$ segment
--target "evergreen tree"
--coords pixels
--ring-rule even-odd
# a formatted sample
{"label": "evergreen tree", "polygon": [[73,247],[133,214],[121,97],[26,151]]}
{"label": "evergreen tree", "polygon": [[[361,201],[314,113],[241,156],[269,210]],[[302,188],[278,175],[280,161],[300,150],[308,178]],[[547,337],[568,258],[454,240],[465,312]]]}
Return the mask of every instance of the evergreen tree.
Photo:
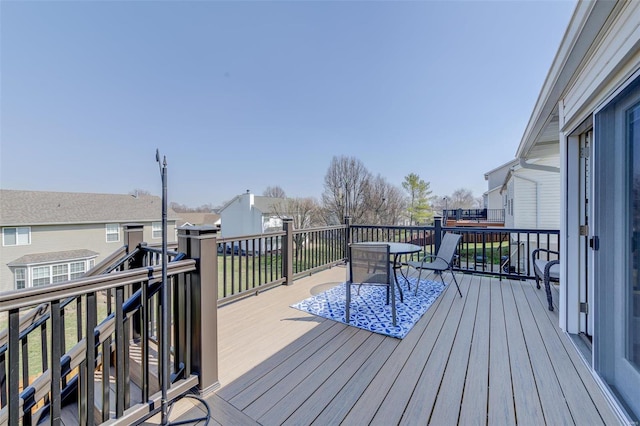
{"label": "evergreen tree", "polygon": [[430,189],[430,183],[423,180],[416,173],[411,173],[405,177],[405,179],[402,184],[403,188],[408,192],[408,206],[407,210],[409,218],[410,225],[431,223],[433,219],[433,211],[429,203],[429,197],[432,192]]}

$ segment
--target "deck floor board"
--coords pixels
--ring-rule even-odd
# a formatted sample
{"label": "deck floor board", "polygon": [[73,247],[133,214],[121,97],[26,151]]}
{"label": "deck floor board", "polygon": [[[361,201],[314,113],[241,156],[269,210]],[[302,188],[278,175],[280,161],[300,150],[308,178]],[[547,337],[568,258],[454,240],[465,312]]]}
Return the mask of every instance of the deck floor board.
{"label": "deck floor board", "polygon": [[[558,313],[547,311],[545,290],[535,288],[535,282],[457,274],[464,297],[459,297],[454,285],[448,287],[403,340],[381,336],[295,310],[289,306],[307,297],[327,284],[345,281],[345,267],[336,267],[295,281],[292,285],[279,287],[220,308],[218,313],[220,354],[219,365],[221,387],[213,397],[213,420],[220,424],[234,424],[233,416],[238,415],[237,424],[346,424],[467,424],[490,425],[621,424],[572,342],[558,327]],[[558,294],[554,287],[554,304],[558,304]]]}

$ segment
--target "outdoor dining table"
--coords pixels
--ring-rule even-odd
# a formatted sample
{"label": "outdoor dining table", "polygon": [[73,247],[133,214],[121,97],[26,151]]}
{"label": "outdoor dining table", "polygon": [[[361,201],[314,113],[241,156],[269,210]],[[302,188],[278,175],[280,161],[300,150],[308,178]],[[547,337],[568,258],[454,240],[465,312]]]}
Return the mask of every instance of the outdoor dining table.
{"label": "outdoor dining table", "polygon": [[397,271],[399,270],[404,279],[407,280],[407,277],[402,272],[402,264],[400,261],[400,256],[420,252],[423,248],[415,244],[392,242],[386,242],[374,241],[376,242],[371,242],[351,243],[354,244],[371,244],[388,245],[390,254],[393,255],[392,267],[393,269],[394,279],[400,293],[400,299],[403,303],[403,292],[397,278]]}

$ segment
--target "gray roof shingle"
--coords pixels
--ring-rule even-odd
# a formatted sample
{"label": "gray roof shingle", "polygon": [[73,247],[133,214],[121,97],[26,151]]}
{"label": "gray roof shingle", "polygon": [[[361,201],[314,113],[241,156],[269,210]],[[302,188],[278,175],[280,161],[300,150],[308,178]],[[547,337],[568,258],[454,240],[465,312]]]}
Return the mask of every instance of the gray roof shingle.
{"label": "gray roof shingle", "polygon": [[20,266],[53,262],[70,261],[80,259],[84,259],[98,256],[98,253],[85,249],[81,249],[77,250],[42,253],[37,253],[25,255],[13,261],[8,263],[8,266]]}
{"label": "gray roof shingle", "polygon": [[[122,222],[137,222],[160,221],[162,214],[162,200],[159,196],[143,195],[137,197],[121,194],[108,194],[7,190],[2,189],[0,193],[0,226],[63,224]],[[167,215],[169,220],[174,220],[179,217],[172,209],[168,208]]]}

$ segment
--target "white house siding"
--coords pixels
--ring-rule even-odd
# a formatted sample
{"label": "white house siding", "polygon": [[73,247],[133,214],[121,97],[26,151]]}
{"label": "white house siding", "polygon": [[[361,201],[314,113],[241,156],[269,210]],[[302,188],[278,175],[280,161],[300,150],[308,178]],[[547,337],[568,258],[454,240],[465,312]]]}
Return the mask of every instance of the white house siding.
{"label": "white house siding", "polygon": [[530,180],[526,173],[516,173],[512,178],[514,185],[513,212],[514,218],[514,227],[519,228],[536,228],[538,223],[537,219],[538,203],[538,183]]}
{"label": "white house siding", "polygon": [[[62,225],[40,225],[30,226],[31,232],[31,241],[30,245],[2,246],[0,241],[0,291],[14,290],[14,274],[7,264],[28,254],[59,252],[64,251],[86,249],[99,253],[95,262],[98,263],[116,250],[124,245],[123,223],[120,223],[120,240],[116,242],[106,242],[106,227],[104,222],[94,224]],[[143,223],[144,241],[150,243],[160,243],[161,239],[152,239],[152,222]],[[175,242],[175,221],[169,221],[168,226],[168,242]]]}
{"label": "white house siding", "polygon": [[507,187],[505,197],[505,227],[510,228],[515,228],[515,223],[513,211],[514,195],[514,182],[515,181],[511,180],[507,183]]}
{"label": "white house siding", "polygon": [[500,186],[491,190],[486,193],[486,209],[504,209],[504,198],[500,191]]}
{"label": "white house siding", "polygon": [[[561,195],[560,174],[556,172],[536,170],[518,166],[512,173],[508,183],[507,204],[513,199],[513,216],[505,224],[509,227],[539,229],[559,229],[560,223],[560,213]],[[560,157],[554,156],[532,161],[536,165],[558,167]]]}
{"label": "white house siding", "polygon": [[221,235],[224,237],[233,237],[258,234],[262,233],[262,213],[253,207],[254,194],[242,194],[235,199],[220,212],[221,220]]}

